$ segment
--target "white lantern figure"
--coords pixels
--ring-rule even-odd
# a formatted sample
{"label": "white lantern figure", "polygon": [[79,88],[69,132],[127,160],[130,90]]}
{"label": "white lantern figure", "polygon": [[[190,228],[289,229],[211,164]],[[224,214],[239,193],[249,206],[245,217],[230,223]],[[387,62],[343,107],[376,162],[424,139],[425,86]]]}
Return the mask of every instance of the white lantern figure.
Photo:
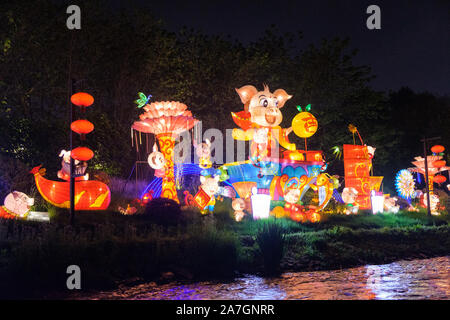
{"label": "white lantern figure", "polygon": [[377,192],[374,190],[372,190],[371,195],[372,210],[373,214],[379,213],[383,213],[384,201],[384,194],[383,196],[382,192]]}
{"label": "white lantern figure", "polygon": [[271,198],[269,194],[258,194],[257,192],[257,188],[253,186],[252,191],[251,201],[252,205],[253,219],[260,219],[267,218],[269,217],[270,209],[270,204]]}

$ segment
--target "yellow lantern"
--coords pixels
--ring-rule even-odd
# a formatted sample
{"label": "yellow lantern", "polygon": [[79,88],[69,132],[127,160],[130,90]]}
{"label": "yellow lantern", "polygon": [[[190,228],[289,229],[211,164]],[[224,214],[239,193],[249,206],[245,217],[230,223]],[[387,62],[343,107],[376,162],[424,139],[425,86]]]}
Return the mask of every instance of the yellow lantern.
{"label": "yellow lantern", "polygon": [[295,134],[300,137],[303,138],[308,138],[315,134],[318,128],[318,122],[314,116],[311,113],[307,112],[300,112],[293,118],[292,123],[292,128]]}

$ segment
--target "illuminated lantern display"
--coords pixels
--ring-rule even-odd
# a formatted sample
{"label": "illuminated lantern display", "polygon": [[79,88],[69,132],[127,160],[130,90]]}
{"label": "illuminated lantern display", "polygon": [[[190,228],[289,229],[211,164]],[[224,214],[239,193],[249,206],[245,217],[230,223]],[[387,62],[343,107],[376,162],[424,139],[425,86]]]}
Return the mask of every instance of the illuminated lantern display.
{"label": "illuminated lantern display", "polygon": [[79,161],[88,161],[92,159],[94,155],[93,151],[90,149],[86,147],[78,147],[74,149],[73,149],[71,153],[72,158]]}
{"label": "illuminated lantern display", "polygon": [[269,194],[258,193],[257,188],[253,188],[252,190],[252,194],[251,199],[252,207],[253,219],[257,219],[268,218],[270,213],[270,206],[271,198]]}
{"label": "illuminated lantern display", "polygon": [[370,173],[372,166],[372,160],[367,146],[363,145],[343,145],[344,164],[345,182],[345,187],[350,188],[354,188],[358,193],[356,201],[356,205],[361,209],[371,209],[371,201],[370,199],[372,190],[379,191],[383,177],[371,176]]}
{"label": "illuminated lantern display", "polygon": [[[108,186],[104,182],[93,180],[88,180],[89,175],[84,173],[87,167],[86,162],[93,158],[94,153],[91,149],[81,146],[70,151],[62,150],[59,157],[63,157],[62,164],[62,168],[58,173],[59,178],[67,181],[62,182],[49,180],[44,177],[43,170],[38,167],[33,168],[30,172],[34,175],[36,186],[42,197],[48,202],[55,206],[62,208],[70,208],[70,156],[74,159],[75,168],[74,175],[74,210],[106,210],[110,204],[111,196]],[[71,95],[71,102],[77,106],[81,107],[81,112],[84,113],[86,107],[91,106],[95,99],[87,93],[80,92]],[[84,141],[84,135],[93,131],[94,125],[90,122],[83,119],[71,122],[71,130],[81,135]]]}
{"label": "illuminated lantern display", "polygon": [[415,184],[414,179],[412,175],[408,170],[404,169],[397,173],[395,185],[398,193],[400,197],[407,199],[412,199],[415,195]]}
{"label": "illuminated lantern display", "polygon": [[318,128],[318,122],[314,116],[311,113],[307,112],[300,112],[293,118],[292,122],[292,126],[294,133],[298,136],[302,138],[308,138],[315,134]]}
{"label": "illuminated lantern display", "polygon": [[373,214],[379,213],[383,213],[384,203],[384,196],[382,192],[378,192],[374,190],[372,190],[371,195],[371,200],[372,210]]}
{"label": "illuminated lantern display", "polygon": [[431,150],[433,153],[438,154],[444,152],[445,148],[441,145],[436,145],[432,147]]}
{"label": "illuminated lantern display", "polygon": [[440,168],[444,166],[445,166],[446,162],[445,160],[436,160],[435,162],[434,160],[433,166],[438,167],[436,168]]}
{"label": "illuminated lantern display", "polygon": [[94,125],[90,122],[88,120],[80,119],[82,120],[77,120],[71,123],[71,130],[81,135],[81,139],[84,140],[85,135],[93,131],[94,129]]}
{"label": "illuminated lantern display", "polygon": [[199,191],[194,198],[194,200],[197,204],[202,210],[202,214],[206,214],[206,213],[214,211],[215,202],[215,196],[219,189],[219,182],[220,176],[210,177],[200,176],[201,187],[199,187]]}
{"label": "illuminated lantern display", "polygon": [[238,222],[242,220],[245,215],[244,210],[246,206],[245,205],[245,201],[241,198],[234,198],[232,202],[232,208],[235,210],[234,213],[235,220]]}
{"label": "illuminated lantern display", "polygon": [[436,183],[440,184],[446,181],[446,178],[442,175],[436,175],[435,177],[434,175],[433,181]]}
{"label": "illuminated lantern display", "polygon": [[349,187],[351,188],[345,187],[347,188],[344,188],[341,196],[343,201],[347,206],[345,212],[348,216],[350,214],[354,214],[358,213],[359,208],[356,204],[358,192],[355,188]]}
{"label": "illuminated lantern display", "polygon": [[395,197],[388,197],[384,199],[384,207],[385,211],[394,213],[398,213],[400,206],[398,205],[396,205],[396,203],[398,199]]}
{"label": "illuminated lantern display", "polygon": [[[434,178],[437,174],[441,172],[450,170],[450,167],[445,166],[445,160],[442,160],[443,156],[439,155],[427,155],[428,170],[429,186],[430,192],[430,196],[433,189],[433,182],[439,183],[440,180],[442,184],[445,180],[445,177],[443,176],[436,181]],[[425,178],[425,159],[419,156],[414,158],[415,159],[412,163],[415,167],[407,169],[411,172],[416,172],[423,175]],[[443,152],[442,146],[434,146],[438,151],[442,150]],[[441,165],[444,163],[444,166]]]}
{"label": "illuminated lantern display", "polygon": [[164,158],[164,154],[158,151],[156,144],[153,147],[153,152],[149,154],[148,159],[149,166],[155,170],[155,176],[158,177],[163,177],[165,173],[165,169],[166,159]]}
{"label": "illuminated lantern display", "polygon": [[171,101],[164,101],[162,102],[156,102],[143,106],[145,112],[139,116],[140,120],[133,123],[132,129],[145,133],[151,133],[155,134],[160,146],[160,149],[166,160],[165,171],[162,183],[162,192],[161,197],[168,198],[179,202],[177,195],[174,174],[174,161],[173,156],[175,141],[176,137],[181,133],[192,128],[198,121],[193,117],[191,112],[187,110],[187,106],[179,102]]}
{"label": "illuminated lantern display", "polygon": [[196,150],[196,155],[198,156],[199,160],[199,166],[204,169],[207,169],[212,167],[212,162],[210,161],[211,151],[211,145],[210,141],[206,138],[205,143],[197,144],[196,144],[194,140],[194,146]]}
{"label": "illuminated lantern display", "polygon": [[78,92],[78,93],[72,95],[71,98],[71,102],[75,105],[81,107],[86,107],[90,106],[94,103],[94,99],[90,94],[82,92]]}
{"label": "illuminated lantern display", "polygon": [[[89,180],[85,181],[75,181],[75,210],[106,210],[109,205],[111,197],[110,191],[107,185],[102,182],[94,180]],[[34,175],[36,186],[42,197],[48,202],[57,207],[64,208],[70,208],[70,197],[69,182],[52,181],[45,178],[43,176],[39,166],[32,169],[30,173]]]}
{"label": "illuminated lantern display", "polygon": [[30,211],[31,207],[34,203],[34,199],[29,197],[25,194],[17,191],[13,191],[7,195],[4,201],[4,205],[0,207],[0,218],[9,219],[16,219],[14,218],[22,219],[26,218]]}
{"label": "illuminated lantern display", "polygon": [[[152,189],[155,197],[161,196],[177,200],[175,176],[189,172],[200,176],[201,185],[194,196],[188,191],[184,191],[184,204],[198,206],[205,213],[214,211],[216,197],[227,197],[232,199],[231,205],[235,212],[235,221],[241,221],[244,216],[244,209],[251,213],[254,219],[268,218],[273,204],[272,214],[278,217],[288,217],[299,222],[308,220],[312,222],[320,221],[320,211],[324,209],[334,195],[334,189],[340,185],[337,180],[324,172],[328,165],[325,160],[323,152],[319,150],[306,150],[297,150],[296,145],[289,142],[288,135],[293,131],[304,137],[311,137],[317,130],[317,119],[309,113],[310,105],[306,107],[306,112],[297,117],[290,128],[281,128],[282,114],[280,110],[292,96],[282,89],[278,89],[272,92],[266,84],[261,92],[253,86],[247,85],[235,90],[244,106],[243,110],[231,113],[232,118],[238,127],[233,129],[232,136],[235,140],[250,142],[250,157],[246,160],[226,163],[218,168],[213,168],[211,161],[211,145],[209,141],[194,145],[199,164],[184,163],[173,165],[173,147],[175,139],[181,132],[191,129],[197,121],[187,109],[185,105],[178,102],[154,102],[147,105],[148,99],[143,93],[137,103],[145,111],[132,126],[132,138],[136,137],[133,130],[143,133],[153,133],[160,144],[160,150],[166,161],[164,174],[153,179],[142,194]],[[315,194],[314,205],[304,205],[300,202],[310,188]],[[151,168],[159,168],[156,154],[150,155],[148,160]]]}

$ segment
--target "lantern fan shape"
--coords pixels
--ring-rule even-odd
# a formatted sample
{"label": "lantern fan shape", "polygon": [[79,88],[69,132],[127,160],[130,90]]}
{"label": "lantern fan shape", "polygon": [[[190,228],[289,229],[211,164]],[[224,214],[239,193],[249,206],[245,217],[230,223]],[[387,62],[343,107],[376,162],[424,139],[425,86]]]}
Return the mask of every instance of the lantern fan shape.
{"label": "lantern fan shape", "polygon": [[73,149],[71,153],[72,158],[76,160],[83,161],[89,161],[94,156],[94,152],[90,149],[86,147],[78,147],[74,149]]}
{"label": "lantern fan shape", "polygon": [[90,106],[94,103],[94,99],[90,94],[83,92],[79,92],[77,93],[72,95],[71,98],[71,102],[75,105],[79,106],[80,107],[86,107]]}
{"label": "lantern fan shape", "polygon": [[84,135],[89,133],[93,131],[94,130],[94,126],[90,121],[82,119],[83,120],[77,120],[71,123],[71,130],[81,135]]}

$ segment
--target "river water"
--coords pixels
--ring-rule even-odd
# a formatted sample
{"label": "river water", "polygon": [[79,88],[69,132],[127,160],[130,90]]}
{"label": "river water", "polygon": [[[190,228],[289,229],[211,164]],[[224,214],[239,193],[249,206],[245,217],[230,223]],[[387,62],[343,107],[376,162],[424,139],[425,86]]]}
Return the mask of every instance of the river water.
{"label": "river water", "polygon": [[141,300],[168,299],[172,300],[181,299],[185,300],[198,299],[222,299],[229,300],[240,299],[244,300],[257,299],[263,300],[270,299],[316,299],[331,299],[335,300],[346,299],[450,299],[450,256],[429,259],[405,261],[404,260],[382,265],[367,265],[361,267],[329,271],[300,272],[286,273],[276,278],[264,278],[252,275],[247,275],[237,278],[232,282],[227,283],[207,281],[187,284],[183,283],[171,283],[159,285],[153,282],[107,292],[100,292],[82,299],[120,299]]}

